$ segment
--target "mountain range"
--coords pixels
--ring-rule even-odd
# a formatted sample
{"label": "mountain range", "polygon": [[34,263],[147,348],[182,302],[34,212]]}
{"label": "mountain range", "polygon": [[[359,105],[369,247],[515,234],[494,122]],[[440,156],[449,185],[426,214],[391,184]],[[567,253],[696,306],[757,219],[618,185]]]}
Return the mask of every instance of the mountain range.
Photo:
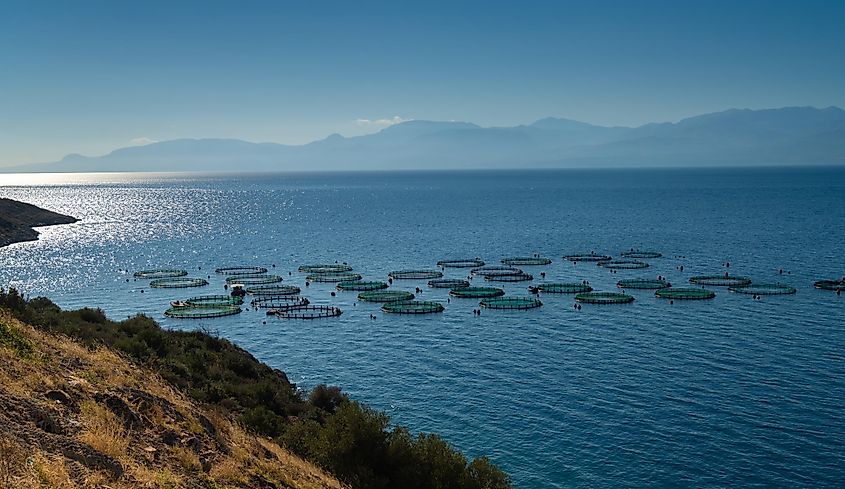
{"label": "mountain range", "polygon": [[393,125],[373,134],[348,138],[337,134],[303,145],[249,142],[235,139],[178,139],[118,149],[102,156],[69,155],[57,162],[8,167],[0,170],[21,172],[172,171],[235,171],[456,169],[660,166],[832,165],[845,164],[845,111],[839,108],[786,107],[766,110],[734,109],[687,118],[675,123],[653,123],[635,127],[605,127],[561,118],[545,118],[528,125],[509,127],[484,127],[467,122],[409,121]]}

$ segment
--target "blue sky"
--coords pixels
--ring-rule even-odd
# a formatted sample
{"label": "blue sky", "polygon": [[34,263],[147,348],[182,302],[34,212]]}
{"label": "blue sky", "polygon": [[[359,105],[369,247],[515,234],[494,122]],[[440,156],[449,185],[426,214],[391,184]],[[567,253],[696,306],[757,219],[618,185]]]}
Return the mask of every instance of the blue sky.
{"label": "blue sky", "polygon": [[514,125],[553,115],[607,125],[634,125],[655,121],[674,121],[687,116],[735,107],[762,108],[792,105],[845,106],[845,2],[720,2],[418,2],[345,2],[179,1],[0,1],[0,166],[55,160],[68,153],[101,154],[132,143],[187,137],[232,137],[255,141],[303,143],[337,132],[349,136],[375,131],[392,121],[404,119],[466,120],[485,125]]}

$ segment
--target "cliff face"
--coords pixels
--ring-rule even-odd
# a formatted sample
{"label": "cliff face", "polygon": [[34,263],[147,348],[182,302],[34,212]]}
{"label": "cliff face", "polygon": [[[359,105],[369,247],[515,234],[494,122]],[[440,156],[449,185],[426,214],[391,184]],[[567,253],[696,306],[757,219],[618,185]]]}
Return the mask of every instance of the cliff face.
{"label": "cliff face", "polygon": [[249,434],[226,418],[199,407],[152,372],[131,363],[122,356],[105,347],[91,349],[69,339],[39,331],[19,321],[0,308],[0,487],[223,488],[342,488],[339,482],[316,467],[266,440]]}
{"label": "cliff face", "polygon": [[0,247],[19,242],[36,240],[39,234],[32,227],[73,223],[78,221],[76,218],[46,210],[33,205],[5,198],[0,198]]}

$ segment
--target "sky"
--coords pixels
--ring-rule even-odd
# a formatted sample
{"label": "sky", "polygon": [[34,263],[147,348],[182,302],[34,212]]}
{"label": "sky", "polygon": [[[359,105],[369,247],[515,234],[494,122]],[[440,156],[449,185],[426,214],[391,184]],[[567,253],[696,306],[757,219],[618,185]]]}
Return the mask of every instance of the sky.
{"label": "sky", "polygon": [[302,144],[336,133],[351,136],[373,132],[394,123],[412,119],[471,121],[484,126],[511,126],[554,115],[602,125],[637,125],[734,108],[768,108],[786,106],[845,106],[845,1],[706,1],[410,2],[164,1],[0,1],[0,166],[57,160],[69,153],[100,155],[120,147],[178,138],[224,137],[259,142]]}

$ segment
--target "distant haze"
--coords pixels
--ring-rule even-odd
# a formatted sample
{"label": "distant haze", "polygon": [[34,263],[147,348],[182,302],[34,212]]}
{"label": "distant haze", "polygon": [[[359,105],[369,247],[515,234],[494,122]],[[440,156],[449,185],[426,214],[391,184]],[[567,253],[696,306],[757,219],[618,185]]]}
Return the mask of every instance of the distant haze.
{"label": "distant haze", "polygon": [[70,172],[119,171],[278,171],[301,170],[368,170],[663,166],[845,164],[845,110],[834,108],[791,107],[771,110],[731,110],[689,118],[676,123],[657,123],[634,127],[603,127],[566,119],[545,118],[531,124],[512,127],[483,127],[467,122],[409,121],[389,126],[374,134],[348,138],[335,134],[305,145],[285,145],[273,143],[256,143],[233,139],[179,139],[123,148],[102,156],[69,155],[58,162],[11,167],[6,171]]}

